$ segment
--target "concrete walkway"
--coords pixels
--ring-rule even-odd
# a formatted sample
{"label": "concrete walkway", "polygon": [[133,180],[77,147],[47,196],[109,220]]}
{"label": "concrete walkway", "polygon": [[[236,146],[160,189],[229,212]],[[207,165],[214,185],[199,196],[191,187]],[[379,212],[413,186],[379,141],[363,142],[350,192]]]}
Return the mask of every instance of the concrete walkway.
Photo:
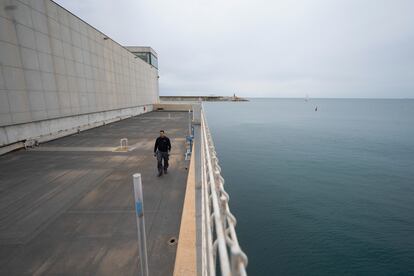
{"label": "concrete walkway", "polygon": [[[133,193],[132,174],[138,172],[142,173],[149,263],[150,275],[172,275],[177,245],[168,245],[170,237],[178,238],[184,196],[186,185],[188,161],[184,160],[185,140],[188,124],[187,112],[153,112],[146,114],[94,129],[79,134],[49,142],[34,150],[22,150],[0,156],[0,275],[137,275],[139,268],[137,257],[137,240]],[[160,129],[165,129],[172,142],[172,149],[169,174],[160,178],[156,177],[156,160],[152,155],[153,143]],[[127,152],[116,152],[112,151],[119,145],[119,139],[127,137],[134,150]]]}

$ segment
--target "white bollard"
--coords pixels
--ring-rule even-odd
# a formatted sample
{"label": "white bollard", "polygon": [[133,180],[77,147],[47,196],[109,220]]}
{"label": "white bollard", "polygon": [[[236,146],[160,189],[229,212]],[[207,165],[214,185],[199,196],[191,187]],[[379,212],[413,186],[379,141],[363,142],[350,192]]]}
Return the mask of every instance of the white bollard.
{"label": "white bollard", "polygon": [[143,199],[142,186],[141,173],[137,173],[133,175],[134,194],[135,198],[135,204],[137,224],[138,239],[138,243],[139,249],[138,251],[141,269],[141,276],[149,276],[148,267],[147,253],[146,242],[145,224],[144,215],[144,210]]}

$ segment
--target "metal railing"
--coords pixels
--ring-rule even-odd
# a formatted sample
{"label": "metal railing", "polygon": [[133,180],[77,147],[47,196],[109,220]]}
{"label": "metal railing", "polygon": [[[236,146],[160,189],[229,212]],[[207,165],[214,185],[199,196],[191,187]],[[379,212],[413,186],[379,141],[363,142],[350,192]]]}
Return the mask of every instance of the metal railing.
{"label": "metal railing", "polygon": [[209,276],[218,275],[217,267],[220,269],[221,275],[225,276],[234,275],[246,276],[247,255],[242,251],[239,245],[235,229],[236,223],[236,219],[229,209],[229,196],[224,189],[224,179],[221,175],[221,171],[211,135],[210,131],[208,127],[204,112],[202,107],[201,114],[201,162],[202,202],[202,267],[201,271],[203,276]]}

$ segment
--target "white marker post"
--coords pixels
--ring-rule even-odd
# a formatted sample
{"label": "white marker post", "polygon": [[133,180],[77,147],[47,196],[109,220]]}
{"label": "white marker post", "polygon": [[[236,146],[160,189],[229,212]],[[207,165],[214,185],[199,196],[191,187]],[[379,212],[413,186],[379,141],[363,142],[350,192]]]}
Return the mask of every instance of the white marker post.
{"label": "white marker post", "polygon": [[138,245],[139,249],[138,252],[140,261],[141,271],[141,276],[149,276],[148,269],[147,251],[146,244],[146,237],[145,228],[144,211],[143,200],[142,185],[141,174],[137,173],[133,175],[134,192],[135,200],[136,217],[137,221],[138,241]]}
{"label": "white marker post", "polygon": [[192,118],[191,117],[191,110],[188,110],[188,118],[189,126],[188,130],[189,132],[188,136],[192,136],[191,125]]}

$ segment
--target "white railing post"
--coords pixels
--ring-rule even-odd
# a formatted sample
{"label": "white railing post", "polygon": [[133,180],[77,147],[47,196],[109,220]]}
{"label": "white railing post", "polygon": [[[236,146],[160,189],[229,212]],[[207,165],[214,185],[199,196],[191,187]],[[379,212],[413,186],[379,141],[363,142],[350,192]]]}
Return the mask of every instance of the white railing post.
{"label": "white railing post", "polygon": [[138,241],[138,245],[139,249],[138,251],[140,263],[141,272],[141,276],[149,276],[148,269],[147,249],[146,246],[146,234],[145,229],[144,210],[143,199],[141,173],[137,173],[133,175],[134,194],[135,200],[136,217],[137,223]]}

